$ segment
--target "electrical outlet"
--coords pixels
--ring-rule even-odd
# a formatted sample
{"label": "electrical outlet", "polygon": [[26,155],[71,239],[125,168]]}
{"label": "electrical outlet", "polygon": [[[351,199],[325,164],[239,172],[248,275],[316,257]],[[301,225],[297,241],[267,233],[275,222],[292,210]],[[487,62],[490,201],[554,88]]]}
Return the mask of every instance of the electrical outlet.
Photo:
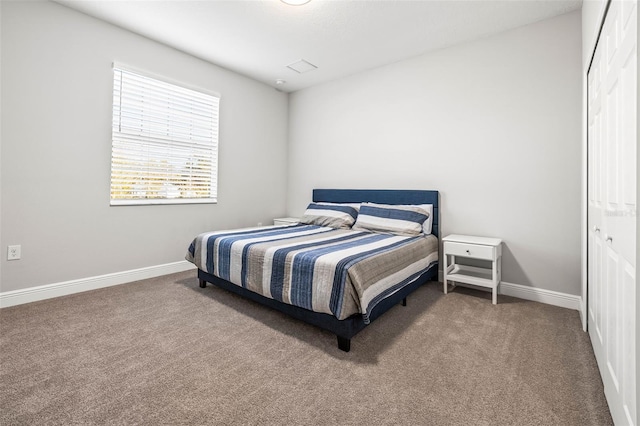
{"label": "electrical outlet", "polygon": [[21,246],[19,245],[12,245],[8,246],[7,256],[7,260],[19,260],[21,257]]}

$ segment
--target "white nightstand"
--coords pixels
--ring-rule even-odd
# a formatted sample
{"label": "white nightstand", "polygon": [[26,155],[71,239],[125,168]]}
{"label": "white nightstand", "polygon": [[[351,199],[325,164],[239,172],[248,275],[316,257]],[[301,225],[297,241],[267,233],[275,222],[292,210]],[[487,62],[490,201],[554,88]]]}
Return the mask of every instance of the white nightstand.
{"label": "white nightstand", "polygon": [[[444,261],[443,276],[444,293],[447,294],[447,282],[451,281],[485,287],[492,288],[492,302],[496,305],[498,288],[501,280],[501,268],[502,240],[497,238],[489,238],[454,234],[443,238]],[[456,257],[461,257],[491,261],[491,268],[476,267],[457,264]],[[451,261],[449,264],[449,256],[451,256]]]}
{"label": "white nightstand", "polygon": [[275,218],[273,222],[274,225],[290,225],[294,224],[299,223],[299,218],[291,217],[285,217],[283,218]]}

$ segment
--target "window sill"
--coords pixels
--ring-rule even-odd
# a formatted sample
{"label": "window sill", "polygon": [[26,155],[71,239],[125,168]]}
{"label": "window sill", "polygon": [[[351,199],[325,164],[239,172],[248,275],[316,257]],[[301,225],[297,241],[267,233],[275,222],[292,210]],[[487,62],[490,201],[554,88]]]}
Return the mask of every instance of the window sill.
{"label": "window sill", "polygon": [[110,205],[113,206],[153,205],[172,205],[195,204],[217,204],[217,198],[209,198],[207,199],[134,199],[136,200],[131,199],[121,200],[123,199],[110,200]]}

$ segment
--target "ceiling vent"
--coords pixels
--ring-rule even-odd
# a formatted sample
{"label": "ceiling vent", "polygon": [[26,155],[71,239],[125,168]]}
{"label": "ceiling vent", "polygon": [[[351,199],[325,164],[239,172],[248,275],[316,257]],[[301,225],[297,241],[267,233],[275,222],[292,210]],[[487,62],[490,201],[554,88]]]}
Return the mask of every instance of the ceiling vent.
{"label": "ceiling vent", "polygon": [[288,65],[286,66],[289,68],[301,74],[310,71],[317,69],[318,67],[302,59],[300,60],[295,62]]}

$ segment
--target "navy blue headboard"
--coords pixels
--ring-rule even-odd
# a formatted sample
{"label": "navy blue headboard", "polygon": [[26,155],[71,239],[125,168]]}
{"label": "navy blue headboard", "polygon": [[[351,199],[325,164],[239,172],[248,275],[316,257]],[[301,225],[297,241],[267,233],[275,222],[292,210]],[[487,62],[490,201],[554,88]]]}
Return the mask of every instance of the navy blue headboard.
{"label": "navy blue headboard", "polygon": [[432,234],[439,237],[439,192],[431,190],[395,190],[341,189],[313,189],[313,202],[332,202],[347,203],[370,202],[382,204],[432,204],[434,209],[433,215]]}

